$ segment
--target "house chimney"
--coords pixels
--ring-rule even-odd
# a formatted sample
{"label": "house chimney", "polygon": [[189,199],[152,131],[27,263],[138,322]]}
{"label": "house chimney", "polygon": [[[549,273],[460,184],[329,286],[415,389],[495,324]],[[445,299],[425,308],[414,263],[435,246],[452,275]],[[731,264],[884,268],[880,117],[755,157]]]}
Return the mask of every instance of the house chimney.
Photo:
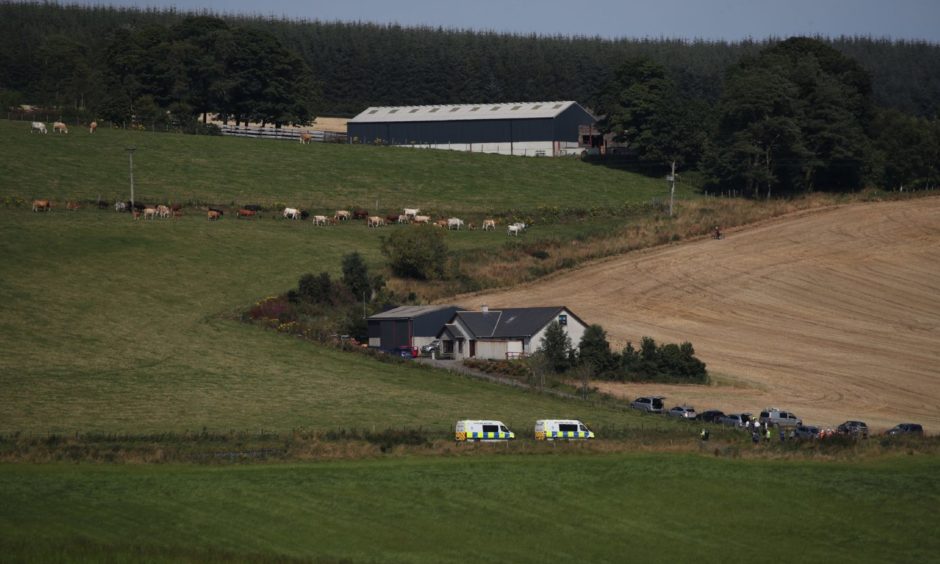
{"label": "house chimney", "polygon": [[481,307],[481,311],[485,314],[488,313],[489,309],[487,304],[483,304]]}

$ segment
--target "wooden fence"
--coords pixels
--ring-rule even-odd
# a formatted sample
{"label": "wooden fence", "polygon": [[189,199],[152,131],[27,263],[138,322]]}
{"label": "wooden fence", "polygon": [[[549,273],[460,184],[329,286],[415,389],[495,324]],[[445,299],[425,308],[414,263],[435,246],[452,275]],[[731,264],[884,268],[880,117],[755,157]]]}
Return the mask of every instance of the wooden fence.
{"label": "wooden fence", "polygon": [[219,125],[220,129],[223,135],[263,139],[285,140],[299,142],[300,138],[303,133],[308,133],[311,137],[311,141],[318,142],[346,143],[347,139],[346,134],[313,130],[255,127],[249,126]]}

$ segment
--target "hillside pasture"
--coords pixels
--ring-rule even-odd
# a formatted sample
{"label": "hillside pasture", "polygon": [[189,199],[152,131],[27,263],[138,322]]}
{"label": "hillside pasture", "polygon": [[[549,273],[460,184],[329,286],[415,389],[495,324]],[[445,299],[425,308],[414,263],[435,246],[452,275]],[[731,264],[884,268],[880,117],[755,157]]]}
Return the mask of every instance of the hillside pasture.
{"label": "hillside pasture", "polygon": [[[135,191],[138,202],[193,202],[283,205],[332,214],[338,208],[359,207],[386,213],[413,206],[433,215],[534,209],[539,206],[583,208],[613,206],[668,197],[666,181],[565,158],[525,158],[420,149],[319,143],[304,145],[279,141],[157,133],[101,128],[93,136],[79,129],[67,136],[29,135],[29,122],[0,120],[0,196],[14,196],[26,199],[39,198],[97,200],[129,199],[129,162],[126,147],[136,147],[134,158]],[[680,196],[691,195],[690,187],[682,186]]]}
{"label": "hillside pasture", "polygon": [[[26,208],[1,208],[0,213],[0,250],[5,258],[0,277],[4,311],[0,333],[0,432],[101,432],[124,433],[257,430],[418,427],[444,432],[460,417],[497,417],[526,428],[537,418],[555,414],[580,417],[596,425],[631,426],[640,421],[637,416],[522,392],[403,364],[389,364],[338,351],[234,321],[237,313],[261,298],[294,287],[302,273],[326,270],[338,276],[341,255],[358,250],[373,267],[378,266],[378,231],[358,222],[333,228],[314,228],[311,223],[279,220],[207,222],[203,214],[189,213],[179,220],[133,221],[128,214],[88,209],[37,214]],[[446,237],[457,245],[478,246],[505,239],[497,233],[453,232]]]}

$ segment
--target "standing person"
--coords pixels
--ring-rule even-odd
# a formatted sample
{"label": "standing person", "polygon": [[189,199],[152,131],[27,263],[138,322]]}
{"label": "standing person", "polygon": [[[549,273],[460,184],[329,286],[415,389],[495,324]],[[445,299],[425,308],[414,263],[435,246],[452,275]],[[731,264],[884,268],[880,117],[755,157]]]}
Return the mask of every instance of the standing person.
{"label": "standing person", "polygon": [[752,432],[752,440],[753,444],[757,445],[759,443],[760,439],[758,431],[756,431],[756,430]]}
{"label": "standing person", "polygon": [[767,442],[770,442],[771,438],[771,430],[769,424],[765,424],[766,431],[765,434],[765,438]]}

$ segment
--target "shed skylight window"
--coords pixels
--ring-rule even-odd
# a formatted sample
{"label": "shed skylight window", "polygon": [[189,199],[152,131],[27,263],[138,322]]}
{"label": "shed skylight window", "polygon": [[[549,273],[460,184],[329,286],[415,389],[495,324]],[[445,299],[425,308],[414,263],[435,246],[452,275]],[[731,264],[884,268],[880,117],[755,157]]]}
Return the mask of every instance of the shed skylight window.
{"label": "shed skylight window", "polygon": [[436,112],[441,108],[435,107],[431,109],[430,108],[429,113],[434,113]]}
{"label": "shed skylight window", "polygon": [[562,107],[564,105],[560,103],[553,106],[553,109],[558,109]]}
{"label": "shed skylight window", "polygon": [[478,106],[476,107],[472,107],[470,111],[476,111],[480,109],[480,107]]}
{"label": "shed skylight window", "polygon": [[541,108],[542,104],[537,104],[532,107],[533,110],[537,110],[537,109]]}
{"label": "shed skylight window", "polygon": [[378,110],[376,109],[374,109],[368,112],[369,114],[373,114],[377,113]]}
{"label": "shed skylight window", "polygon": [[455,112],[459,110],[461,108],[459,107],[455,107],[451,109],[450,112]]}
{"label": "shed skylight window", "polygon": [[393,109],[388,112],[391,114],[393,114],[397,112],[398,111],[397,107],[396,109]]}
{"label": "shed skylight window", "polygon": [[408,113],[413,113],[411,114],[418,112],[419,108],[415,108],[409,111],[411,112]]}
{"label": "shed skylight window", "polygon": [[501,107],[499,106],[495,106],[491,108],[491,111],[495,111],[499,109]]}
{"label": "shed skylight window", "polygon": [[520,109],[522,107],[517,105],[511,108],[511,111],[515,111]]}

